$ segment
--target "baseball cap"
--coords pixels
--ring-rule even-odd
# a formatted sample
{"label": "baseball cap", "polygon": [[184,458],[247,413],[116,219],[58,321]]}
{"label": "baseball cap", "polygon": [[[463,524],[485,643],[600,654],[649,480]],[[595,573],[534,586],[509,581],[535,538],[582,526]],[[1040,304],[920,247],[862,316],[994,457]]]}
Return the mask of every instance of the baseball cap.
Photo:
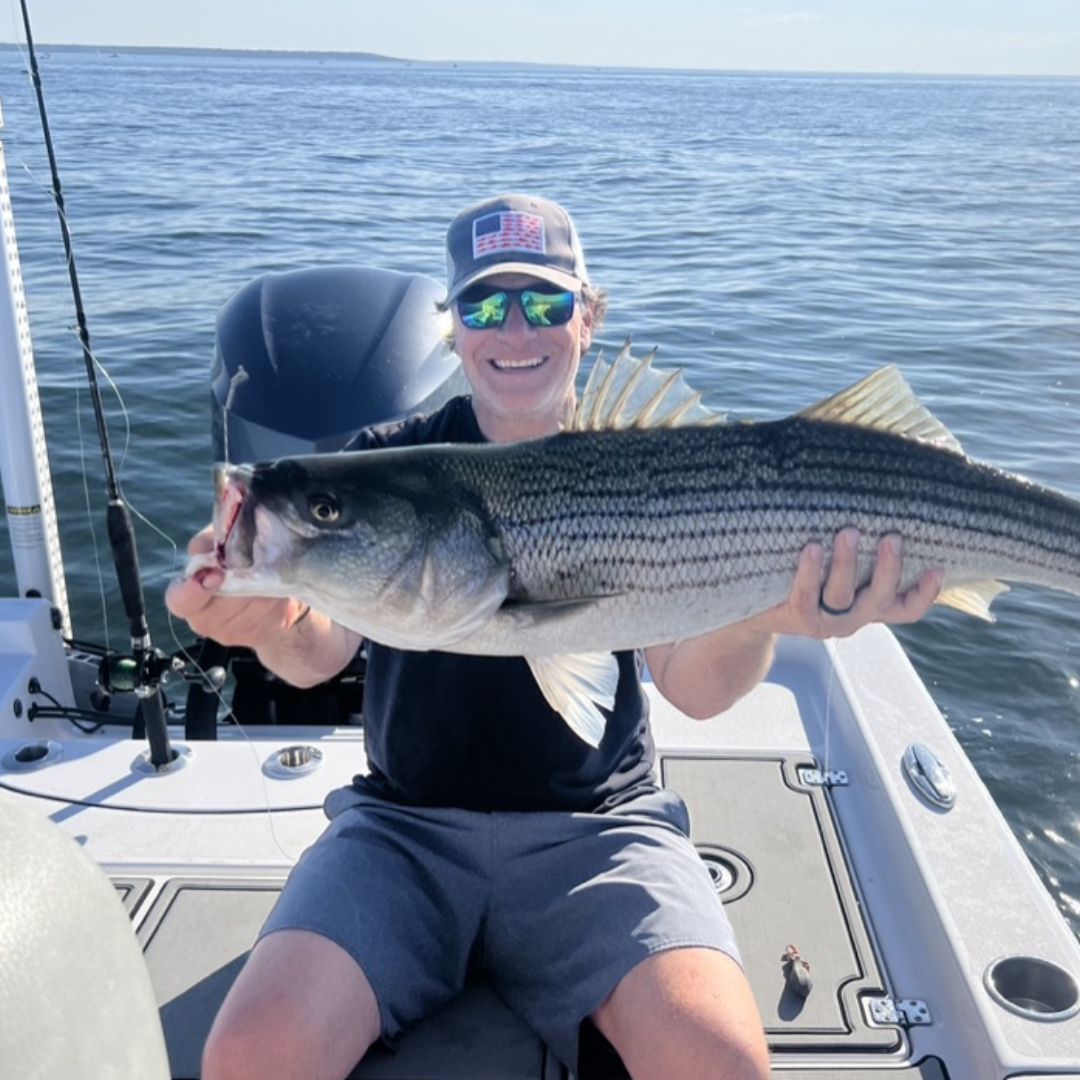
{"label": "baseball cap", "polygon": [[580,241],[575,227],[567,211],[555,202],[539,197],[522,194],[506,194],[482,201],[458,214],[450,224],[447,234],[447,305],[475,282],[498,273],[525,273],[568,289],[578,289],[589,282]]}

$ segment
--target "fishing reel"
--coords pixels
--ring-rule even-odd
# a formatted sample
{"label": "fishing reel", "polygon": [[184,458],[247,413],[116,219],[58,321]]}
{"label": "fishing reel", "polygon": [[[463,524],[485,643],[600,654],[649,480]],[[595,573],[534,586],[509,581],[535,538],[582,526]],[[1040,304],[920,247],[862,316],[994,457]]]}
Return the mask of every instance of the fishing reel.
{"label": "fishing reel", "polygon": [[140,697],[149,696],[161,685],[177,677],[188,683],[197,685],[207,694],[218,694],[226,683],[226,669],[219,664],[205,669],[183,648],[168,656],[156,647],[136,654],[106,653],[98,665],[97,686],[92,696],[94,707],[102,711],[108,710],[111,695],[133,693]]}

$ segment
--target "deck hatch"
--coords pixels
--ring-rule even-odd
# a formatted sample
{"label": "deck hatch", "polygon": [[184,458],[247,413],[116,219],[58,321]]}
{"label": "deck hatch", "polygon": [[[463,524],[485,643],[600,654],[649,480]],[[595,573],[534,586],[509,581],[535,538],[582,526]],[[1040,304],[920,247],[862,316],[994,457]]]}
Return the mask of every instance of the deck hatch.
{"label": "deck hatch", "polygon": [[[806,755],[784,758],[671,756],[661,758],[663,783],[681,793],[690,811],[692,838],[704,855],[719,849],[734,852],[751,871],[751,887],[722,895],[746,965],[773,1052],[893,1052],[903,1044],[899,1028],[870,1026],[859,1003],[860,996],[885,994],[884,983],[859,912],[854,889],[831,818],[824,789],[803,781],[803,776],[818,765]],[[813,989],[804,1001],[786,987],[782,962],[787,945],[794,945],[811,966]],[[833,797],[844,798],[842,787]]]}

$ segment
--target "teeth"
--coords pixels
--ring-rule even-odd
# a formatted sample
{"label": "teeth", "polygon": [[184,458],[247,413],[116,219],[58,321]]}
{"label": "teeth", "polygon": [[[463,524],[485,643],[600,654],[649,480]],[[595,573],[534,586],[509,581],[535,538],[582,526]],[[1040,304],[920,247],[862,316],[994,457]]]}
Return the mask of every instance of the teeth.
{"label": "teeth", "polygon": [[543,361],[543,357],[535,357],[519,360],[497,359],[492,359],[492,363],[497,369],[502,370],[529,368],[533,368],[539,366]]}

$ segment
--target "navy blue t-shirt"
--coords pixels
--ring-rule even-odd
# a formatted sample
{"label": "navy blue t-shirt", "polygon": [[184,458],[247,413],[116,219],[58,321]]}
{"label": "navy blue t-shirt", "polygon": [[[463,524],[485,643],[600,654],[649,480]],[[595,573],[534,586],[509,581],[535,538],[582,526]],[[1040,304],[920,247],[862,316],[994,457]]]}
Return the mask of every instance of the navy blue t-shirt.
{"label": "navy blue t-shirt", "polygon": [[[484,810],[598,810],[608,808],[655,785],[652,772],[655,754],[641,678],[643,655],[639,652],[616,653],[620,671],[615,703],[599,748],[591,748],[571,731],[564,719],[547,705],[524,659],[398,650],[369,641],[363,717],[370,774],[362,782],[384,797],[404,803]],[[345,449],[354,450],[445,442],[485,443],[468,397],[458,397],[428,417],[416,417],[363,431]]]}

